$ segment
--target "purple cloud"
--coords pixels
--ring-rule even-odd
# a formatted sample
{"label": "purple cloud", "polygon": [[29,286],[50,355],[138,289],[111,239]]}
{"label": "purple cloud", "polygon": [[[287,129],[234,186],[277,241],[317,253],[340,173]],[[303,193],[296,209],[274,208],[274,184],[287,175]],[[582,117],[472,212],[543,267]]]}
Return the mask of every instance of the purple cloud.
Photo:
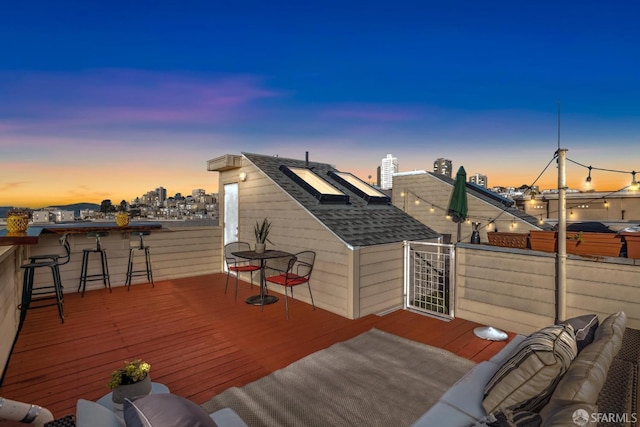
{"label": "purple cloud", "polygon": [[0,74],[7,87],[0,83],[0,89],[8,94],[0,111],[8,117],[5,123],[0,124],[0,130],[11,130],[27,123],[32,126],[34,122],[46,126],[89,126],[103,124],[129,125],[162,124],[215,124],[235,121],[247,115],[258,101],[280,96],[277,92],[263,88],[258,77],[243,75],[227,75],[197,76],[129,70],[107,70],[77,74],[33,73],[22,76]]}

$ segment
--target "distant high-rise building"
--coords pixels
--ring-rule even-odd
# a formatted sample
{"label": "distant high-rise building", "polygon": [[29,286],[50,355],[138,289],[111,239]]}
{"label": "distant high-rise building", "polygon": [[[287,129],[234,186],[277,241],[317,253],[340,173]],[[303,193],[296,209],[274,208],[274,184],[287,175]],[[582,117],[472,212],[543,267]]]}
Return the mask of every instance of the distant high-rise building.
{"label": "distant high-rise building", "polygon": [[382,159],[381,164],[380,171],[380,188],[385,190],[392,189],[392,178],[393,174],[399,172],[398,165],[398,159],[391,154],[387,154],[386,158]]}
{"label": "distant high-rise building", "polygon": [[451,178],[452,174],[452,161],[447,159],[442,158],[438,158],[434,163],[433,172],[436,174],[441,174]]}
{"label": "distant high-rise building", "polygon": [[469,182],[473,183],[479,186],[486,188],[488,188],[488,183],[487,176],[479,173],[477,173],[469,177]]}
{"label": "distant high-rise building", "polygon": [[162,187],[158,187],[155,191],[157,195],[159,205],[161,205],[166,201],[167,197],[167,191],[166,189]]}

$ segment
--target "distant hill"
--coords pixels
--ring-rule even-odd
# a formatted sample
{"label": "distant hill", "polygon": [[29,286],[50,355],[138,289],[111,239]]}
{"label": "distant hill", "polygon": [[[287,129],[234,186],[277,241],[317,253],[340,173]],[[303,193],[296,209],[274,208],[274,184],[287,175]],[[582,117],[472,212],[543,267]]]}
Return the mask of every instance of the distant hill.
{"label": "distant hill", "polygon": [[[90,203],[78,203],[74,204],[62,205],[58,205],[46,206],[51,207],[69,211],[70,210],[74,212],[74,216],[79,217],[80,215],[80,210],[94,210],[98,211],[100,208],[100,204]],[[0,218],[6,218],[7,213],[16,207],[10,206],[0,206]],[[41,210],[40,209],[32,209],[35,210]]]}

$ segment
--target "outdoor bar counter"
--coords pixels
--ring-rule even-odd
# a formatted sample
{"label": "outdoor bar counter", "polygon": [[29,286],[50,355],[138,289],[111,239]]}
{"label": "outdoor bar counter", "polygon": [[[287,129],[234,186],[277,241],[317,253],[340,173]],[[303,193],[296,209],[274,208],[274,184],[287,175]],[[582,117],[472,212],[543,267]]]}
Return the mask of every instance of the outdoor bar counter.
{"label": "outdoor bar counter", "polygon": [[0,229],[0,246],[15,245],[32,245],[37,244],[40,235],[44,233],[65,234],[79,234],[100,231],[118,232],[127,233],[137,231],[150,231],[157,230],[162,228],[162,224],[158,222],[143,222],[131,222],[126,226],[119,226],[114,222],[80,222],[36,225],[30,225],[26,232],[19,234],[10,233],[4,228]]}

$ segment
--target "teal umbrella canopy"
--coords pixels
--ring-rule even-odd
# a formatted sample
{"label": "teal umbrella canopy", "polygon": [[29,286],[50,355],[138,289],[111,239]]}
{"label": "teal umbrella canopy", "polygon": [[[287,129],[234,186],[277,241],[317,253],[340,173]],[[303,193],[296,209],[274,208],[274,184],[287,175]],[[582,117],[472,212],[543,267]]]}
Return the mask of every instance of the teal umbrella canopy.
{"label": "teal umbrella canopy", "polygon": [[447,212],[451,217],[453,222],[460,223],[464,222],[466,219],[468,210],[466,188],[466,170],[461,166],[457,171],[453,190],[450,197]]}

